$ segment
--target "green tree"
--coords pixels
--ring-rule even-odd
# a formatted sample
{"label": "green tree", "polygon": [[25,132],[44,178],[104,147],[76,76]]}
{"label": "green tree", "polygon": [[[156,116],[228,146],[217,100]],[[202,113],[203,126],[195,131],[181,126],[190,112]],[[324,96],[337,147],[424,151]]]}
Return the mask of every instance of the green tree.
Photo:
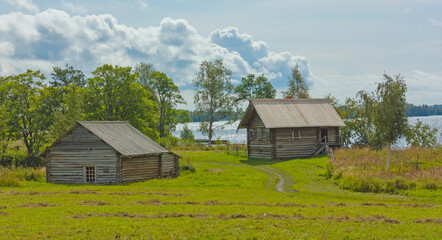
{"label": "green tree", "polygon": [[16,134],[12,131],[10,117],[10,110],[7,106],[7,100],[12,86],[8,83],[6,78],[0,76],[0,162],[2,165],[6,165],[7,153],[11,142],[16,139]]}
{"label": "green tree", "polygon": [[154,72],[153,64],[147,63],[142,62],[137,65],[136,66],[134,70],[136,72],[139,74],[138,82],[146,89],[151,93],[153,99],[154,97],[155,99],[155,95],[152,88],[151,87],[150,83],[152,76],[152,72]]}
{"label": "green tree", "polygon": [[379,138],[380,142],[383,146],[387,146],[388,151],[387,158],[386,170],[388,173],[390,162],[390,158],[391,144],[397,141],[398,138],[405,135],[407,127],[406,106],[406,99],[405,95],[407,88],[405,81],[399,74],[392,77],[385,73],[383,74],[385,82],[379,83],[376,92],[377,102],[374,113],[374,124],[376,128],[376,136]]}
{"label": "green tree", "polygon": [[69,85],[79,86],[80,87],[84,87],[86,83],[85,77],[82,71],[75,68],[66,64],[64,69],[57,67],[53,67],[53,70],[51,74],[52,78],[52,81],[50,81],[51,86],[56,87],[65,87]]}
{"label": "green tree", "polygon": [[46,86],[42,82],[46,77],[38,71],[27,70],[27,72],[17,75],[12,75],[5,78],[8,90],[4,107],[9,111],[9,117],[10,131],[20,135],[26,147],[27,153],[27,166],[35,166],[37,157],[36,156],[46,142],[47,134],[47,130],[52,123],[52,107],[50,104],[50,92]]}
{"label": "green tree", "polygon": [[84,108],[87,120],[110,121],[119,121],[124,120],[128,121],[136,128],[145,134],[154,139],[158,138],[158,132],[156,131],[157,115],[155,114],[157,110],[155,104],[151,99],[151,94],[138,83],[138,73],[132,73],[131,67],[125,67],[115,66],[104,64],[92,72],[93,77],[88,79],[88,83],[85,89],[84,96]]}
{"label": "green tree", "polygon": [[290,96],[291,97],[298,98],[296,99],[310,98],[308,85],[305,79],[303,78],[301,73],[298,68],[298,64],[292,70],[291,76],[289,77],[288,86],[288,90],[286,91],[282,91],[283,96],[286,97]]}
{"label": "green tree", "polygon": [[256,79],[254,74],[249,74],[248,76],[241,79],[241,84],[237,85],[235,89],[235,93],[237,96],[236,101],[239,102],[252,98],[275,98],[276,94],[276,91],[268,80],[264,75],[258,76]]}
{"label": "green tree", "polygon": [[416,124],[412,125],[408,125],[406,135],[406,140],[408,144],[410,144],[415,147],[429,147],[434,146],[437,142],[436,133],[437,135],[437,128],[431,128],[429,125],[422,122],[418,119]]}
{"label": "green tree", "polygon": [[158,106],[158,115],[159,117],[157,127],[160,137],[164,137],[170,135],[172,131],[176,128],[176,124],[179,123],[188,121],[189,117],[187,111],[181,111],[176,109],[177,104],[185,104],[184,100],[180,94],[178,87],[174,84],[173,80],[169,78],[166,74],[159,72],[155,71],[151,73],[148,83],[148,85],[155,97],[154,98]]}
{"label": "green tree", "polygon": [[180,134],[180,138],[185,141],[192,141],[193,143],[194,139],[194,135],[192,131],[188,128],[187,124],[185,125],[184,125],[183,129]]}
{"label": "green tree", "polygon": [[235,111],[239,111],[235,100],[233,84],[231,82],[231,71],[224,66],[222,60],[217,59],[213,62],[203,61],[200,66],[200,70],[197,77],[193,82],[194,88],[195,89],[194,100],[197,115],[201,116],[201,122],[200,129],[203,134],[207,134],[209,139],[209,146],[211,146],[211,142],[214,130],[218,128],[223,128],[226,124],[216,127],[214,126],[214,122],[226,119],[230,119],[225,123],[227,124],[237,120],[238,116]]}
{"label": "green tree", "polygon": [[56,107],[54,110],[54,124],[51,126],[50,131],[54,140],[58,138],[62,134],[75,124],[75,122],[84,118],[83,106],[84,100],[83,94],[86,81],[82,72],[66,64],[66,68],[64,69],[54,67],[51,74],[53,81],[51,81],[52,89],[52,97],[56,103]]}

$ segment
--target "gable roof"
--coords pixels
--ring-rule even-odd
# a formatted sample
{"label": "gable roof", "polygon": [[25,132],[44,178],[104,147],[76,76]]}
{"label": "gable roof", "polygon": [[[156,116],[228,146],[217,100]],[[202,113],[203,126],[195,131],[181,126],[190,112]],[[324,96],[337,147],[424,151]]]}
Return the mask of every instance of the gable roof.
{"label": "gable roof", "polygon": [[346,126],[334,108],[327,99],[249,99],[250,102],[245,113],[238,126],[238,129],[247,127],[248,122],[252,119],[254,113],[256,112],[263,122],[266,128],[282,128],[305,127],[339,127]]}
{"label": "gable roof", "polygon": [[178,155],[165,149],[135,128],[126,121],[77,121],[77,124],[67,132],[59,139],[50,146],[46,151],[50,149],[71,132],[78,126],[81,125],[108,144],[123,156],[138,156],[143,155],[167,153],[169,152],[179,157]]}

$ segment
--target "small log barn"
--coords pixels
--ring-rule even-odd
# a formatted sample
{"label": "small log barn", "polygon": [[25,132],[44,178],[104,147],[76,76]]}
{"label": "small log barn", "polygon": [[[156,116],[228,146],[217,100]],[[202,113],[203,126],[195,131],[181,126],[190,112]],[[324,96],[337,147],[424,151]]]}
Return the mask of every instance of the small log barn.
{"label": "small log barn", "polygon": [[54,183],[77,184],[108,184],[132,182],[156,178],[177,177],[179,174],[179,156],[165,149],[139,131],[127,122],[119,121],[78,121],[74,127],[72,128],[54,143],[42,154],[46,159],[47,182]]}
{"label": "small log barn", "polygon": [[245,113],[239,124],[238,129],[247,129],[247,145],[249,158],[275,159],[289,159],[313,156],[325,151],[327,145],[332,148],[340,146],[339,133],[339,127],[346,126],[334,108],[327,99],[251,99]]}

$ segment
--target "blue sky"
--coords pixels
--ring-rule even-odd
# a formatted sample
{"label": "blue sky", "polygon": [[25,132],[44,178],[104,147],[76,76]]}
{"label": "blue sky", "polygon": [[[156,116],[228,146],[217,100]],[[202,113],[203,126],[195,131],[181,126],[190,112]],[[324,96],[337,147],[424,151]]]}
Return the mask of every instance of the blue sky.
{"label": "blue sky", "polygon": [[358,90],[373,90],[385,71],[389,74],[401,73],[408,85],[407,100],[416,104],[442,104],[442,1],[431,0],[397,1],[258,1],[151,1],[143,0],[103,1],[62,1],[0,0],[0,74],[7,75],[19,73],[29,69],[41,69],[48,76],[53,66],[61,66],[68,63],[82,70],[87,74],[103,63],[133,66],[142,61],[152,63],[158,70],[166,73],[178,84],[188,104],[185,108],[192,109],[192,81],[202,60],[221,58],[234,74],[234,84],[247,73],[265,74],[279,91],[285,88],[290,70],[297,63],[310,83],[313,97],[322,97],[329,93],[343,100],[347,97],[354,97]]}

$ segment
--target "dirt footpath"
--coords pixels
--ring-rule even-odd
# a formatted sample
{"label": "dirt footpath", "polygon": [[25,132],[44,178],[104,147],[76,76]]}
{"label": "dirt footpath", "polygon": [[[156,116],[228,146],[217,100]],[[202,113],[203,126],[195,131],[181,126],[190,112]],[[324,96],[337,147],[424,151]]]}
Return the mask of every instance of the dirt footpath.
{"label": "dirt footpath", "polygon": [[283,193],[293,192],[297,192],[296,190],[292,189],[292,181],[290,175],[280,170],[275,169],[269,166],[251,166],[243,164],[226,163],[214,162],[208,162],[206,163],[221,165],[235,166],[255,169],[261,171],[265,173],[269,176],[269,179],[267,184],[267,188],[270,188],[272,186],[275,179],[279,179],[276,185],[275,186],[275,190],[279,192],[285,192]]}

